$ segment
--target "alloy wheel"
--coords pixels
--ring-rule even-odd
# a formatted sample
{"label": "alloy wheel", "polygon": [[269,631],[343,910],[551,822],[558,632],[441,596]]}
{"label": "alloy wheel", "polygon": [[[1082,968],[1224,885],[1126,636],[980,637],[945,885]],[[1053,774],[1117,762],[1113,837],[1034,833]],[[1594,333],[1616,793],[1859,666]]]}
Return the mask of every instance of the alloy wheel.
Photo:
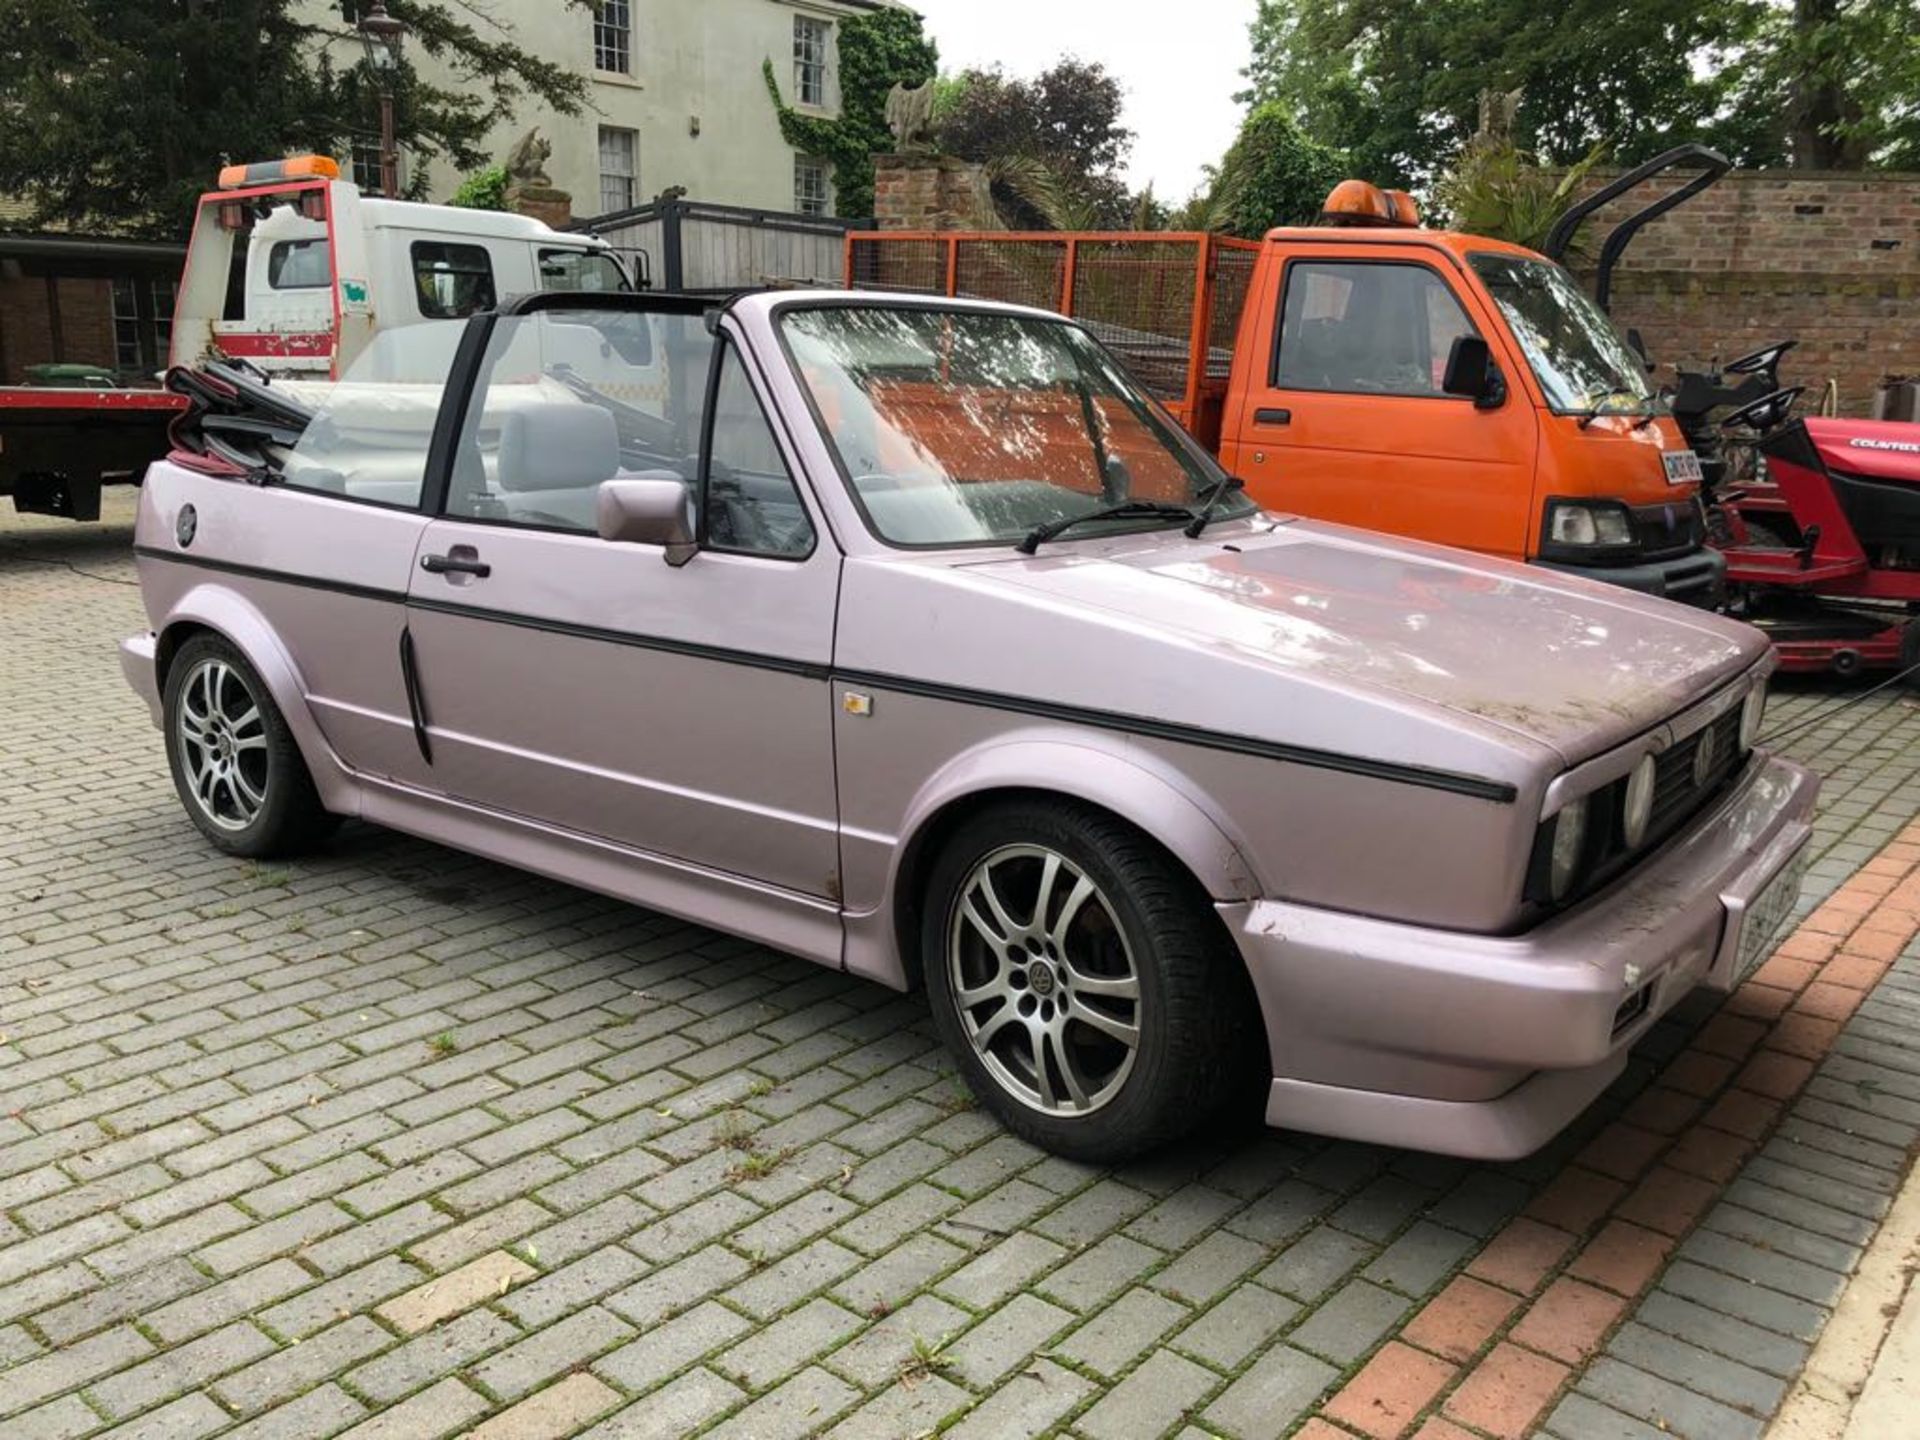
{"label": "alloy wheel", "polygon": [[948,925],[947,962],[954,1001],[968,1042],[996,1081],[1019,1102],[1050,1116],[1075,1117],[1097,1110],[1117,1095],[1133,1068],[1140,1044],[1141,986],[1134,955],[1110,902],[1084,870],[1058,851],[1035,845],[1011,845],[994,850],[976,864],[958,893]]}
{"label": "alloy wheel", "polygon": [[255,696],[234,666],[211,656],[196,662],[181,686],[175,732],[187,790],[203,816],[222,831],[237,832],[251,827],[266,804],[270,758],[264,717]]}

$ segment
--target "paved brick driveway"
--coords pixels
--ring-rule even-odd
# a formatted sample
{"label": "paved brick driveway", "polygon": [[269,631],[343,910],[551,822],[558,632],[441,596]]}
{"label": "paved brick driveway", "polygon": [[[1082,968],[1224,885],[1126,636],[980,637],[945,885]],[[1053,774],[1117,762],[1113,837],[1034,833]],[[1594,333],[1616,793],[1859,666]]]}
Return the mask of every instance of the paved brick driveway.
{"label": "paved brick driveway", "polygon": [[[1273,1436],[1408,1432],[1448,1396],[1423,1436],[1524,1435],[1546,1414],[1565,1440],[1657,1433],[1631,1419],[1634,1351],[1588,1364],[1605,1333],[1659,1350],[1675,1330],[1722,1354],[1752,1340],[1702,1335],[1697,1313],[1648,1301],[1624,1330],[1618,1322],[1654,1273],[1602,1220],[1627,1189],[1615,1115],[1672,1087],[1698,1015],[1658,1031],[1615,1094],[1546,1154],[1501,1168],[1290,1135],[1231,1132],[1110,1174],[1052,1159],[1005,1135],[968,1101],[941,1060],[921,1004],[698,929],[388,834],[349,826],[324,856],[279,868],[228,861],[200,844],[171,796],[157,736],[119,678],[111,646],[140,623],[122,504],[104,529],[8,521],[0,543],[0,1427],[7,1440],[86,1436],[542,1440],[546,1437],[1023,1436]],[[1920,705],[1884,697],[1797,735],[1787,747],[1828,771],[1816,897],[1845,883],[1920,809]],[[1751,1433],[1756,1405],[1736,1399],[1672,1428],[1697,1435]],[[1776,704],[1775,726],[1833,703],[1811,689]],[[1707,1246],[1699,1304],[1723,1274]],[[1596,1236],[1564,1275],[1574,1241]]]}

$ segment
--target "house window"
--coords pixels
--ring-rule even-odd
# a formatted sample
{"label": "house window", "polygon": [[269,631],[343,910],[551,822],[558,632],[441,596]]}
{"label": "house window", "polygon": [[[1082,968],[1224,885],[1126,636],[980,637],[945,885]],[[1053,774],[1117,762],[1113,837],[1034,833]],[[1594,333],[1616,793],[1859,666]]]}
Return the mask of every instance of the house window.
{"label": "house window", "polygon": [[596,70],[616,74],[631,74],[631,0],[599,0],[594,23],[594,57]]}
{"label": "house window", "polygon": [[830,26],[826,20],[797,15],[794,20],[795,90],[798,104],[823,108],[827,103],[827,73]]}
{"label": "house window", "polygon": [[150,375],[168,363],[175,298],[174,283],[171,279],[121,276],[114,279],[111,286],[111,313],[116,369],[129,374]]}
{"label": "house window", "polygon": [[174,280],[167,278],[159,278],[151,281],[158,361],[166,364],[170,356],[175,304],[175,291]]}
{"label": "house window", "polygon": [[637,132],[630,129],[602,126],[599,130],[600,211],[607,214],[632,208],[637,202],[638,185]]}
{"label": "house window", "polygon": [[112,320],[116,350],[115,359],[117,368],[123,371],[138,370],[141,364],[140,331],[135,281],[129,277],[117,277],[112,284]]}
{"label": "house window", "polygon": [[377,195],[383,192],[382,146],[378,137],[355,136],[352,141],[349,159],[351,178],[354,185],[366,194]]}
{"label": "house window", "polygon": [[818,157],[795,156],[794,208],[797,212],[808,215],[825,215],[829,213],[831,198],[827,163]]}

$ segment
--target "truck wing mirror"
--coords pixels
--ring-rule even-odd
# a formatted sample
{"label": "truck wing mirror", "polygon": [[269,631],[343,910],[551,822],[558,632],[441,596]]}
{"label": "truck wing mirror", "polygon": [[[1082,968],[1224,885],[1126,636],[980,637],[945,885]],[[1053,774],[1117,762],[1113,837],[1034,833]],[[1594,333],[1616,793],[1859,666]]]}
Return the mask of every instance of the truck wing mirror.
{"label": "truck wing mirror", "polygon": [[698,551],[692,487],[681,476],[662,473],[656,475],[603,482],[596,491],[596,528],[601,539],[612,542],[636,543],[663,547],[667,563],[677,568],[689,562]]}
{"label": "truck wing mirror", "polygon": [[1488,342],[1478,335],[1461,335],[1453,341],[1442,381],[1442,390],[1445,394],[1472,399],[1478,408],[1495,408],[1505,401],[1505,383],[1493,360]]}

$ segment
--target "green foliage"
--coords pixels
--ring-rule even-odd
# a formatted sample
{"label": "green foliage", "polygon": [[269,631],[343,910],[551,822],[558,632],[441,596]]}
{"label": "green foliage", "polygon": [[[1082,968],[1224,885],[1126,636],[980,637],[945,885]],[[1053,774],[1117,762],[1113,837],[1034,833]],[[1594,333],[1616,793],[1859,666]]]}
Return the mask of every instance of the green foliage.
{"label": "green foliage", "polygon": [[1183,224],[1257,239],[1276,225],[1310,222],[1318,215],[1329,191],[1347,172],[1347,160],[1335,150],[1306,136],[1279,102],[1256,104],[1220,165],[1212,172],[1212,183],[1206,195],[1188,208]]}
{"label": "green foliage", "polygon": [[808,115],[785,104],[771,59],[764,64],[764,79],[779,119],[783,139],[800,152],[832,162],[838,214],[850,218],[869,217],[873,211],[873,155],[890,150],[893,140],[885,118],[886,98],[896,82],[914,88],[935,77],[938,51],[924,34],[920,17],[909,10],[886,9],[842,21],[838,34],[841,112],[837,119]]}
{"label": "green foliage", "polygon": [[1481,90],[1523,93],[1514,141],[1549,166],[1573,164],[1603,143],[1621,164],[1634,164],[1684,140],[1705,140],[1747,167],[1793,163],[1816,168],[1911,167],[1920,159],[1920,0],[1560,0],[1419,0],[1258,0],[1245,99],[1284,103],[1311,137],[1351,153],[1357,172],[1380,183],[1424,188],[1472,136]]}
{"label": "green foliage", "polygon": [[448,202],[453,206],[480,210],[503,211],[507,208],[506,199],[508,176],[504,165],[496,165],[467,176]]}
{"label": "green foliage", "polygon": [[943,152],[981,165],[987,173],[998,222],[1017,229],[1073,229],[1108,228],[1124,224],[1134,205],[1118,172],[1134,137],[1120,122],[1125,100],[1120,83],[1104,66],[1066,57],[1032,79],[1008,77],[1001,69],[971,70],[945,83],[936,95],[936,141]]}
{"label": "green foliage", "polygon": [[1541,251],[1551,230],[1572,205],[1585,178],[1606,154],[1599,146],[1575,164],[1559,170],[1545,170],[1508,139],[1480,135],[1466,147],[1455,167],[1436,185],[1434,198],[1452,229],[1503,240]]}
{"label": "green foliage", "polygon": [[1623,163],[1634,163],[1683,140],[1699,138],[1734,144],[1743,163],[1777,163],[1780,147],[1760,128],[1726,123],[1741,82],[1735,60],[1767,14],[1766,0],[1426,0],[1261,0],[1253,28],[1248,98],[1282,102],[1312,138],[1350,154],[1356,172],[1380,184],[1423,189],[1474,134],[1481,91],[1523,92],[1515,141],[1547,164],[1571,164],[1605,142]]}
{"label": "green foliage", "polygon": [[[338,155],[378,128],[379,104],[358,40],[334,6],[305,5],[292,0],[0,0],[0,34],[7,35],[5,64],[0,66],[0,191],[27,197],[36,207],[35,223],[178,236],[222,163],[261,160],[301,151]],[[438,156],[464,169],[484,165],[486,135],[532,97],[562,114],[577,114],[587,96],[584,79],[521,48],[497,21],[470,22],[466,0],[391,0],[391,13],[408,23],[407,55],[427,54],[453,70],[450,86],[431,85],[406,61],[394,80],[398,140],[416,169]]]}

